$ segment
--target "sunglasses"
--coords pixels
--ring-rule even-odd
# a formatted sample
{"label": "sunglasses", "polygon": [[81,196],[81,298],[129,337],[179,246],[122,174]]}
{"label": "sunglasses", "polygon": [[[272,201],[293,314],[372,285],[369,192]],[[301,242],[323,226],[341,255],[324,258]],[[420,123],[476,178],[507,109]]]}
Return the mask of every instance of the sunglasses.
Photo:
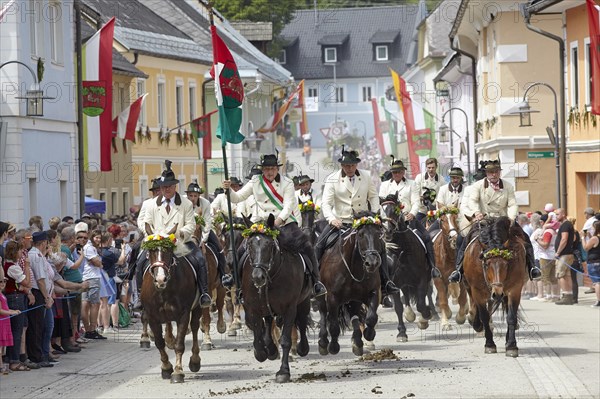
{"label": "sunglasses", "polygon": [[77,239],[88,239],[88,237],[86,236],[78,236]]}

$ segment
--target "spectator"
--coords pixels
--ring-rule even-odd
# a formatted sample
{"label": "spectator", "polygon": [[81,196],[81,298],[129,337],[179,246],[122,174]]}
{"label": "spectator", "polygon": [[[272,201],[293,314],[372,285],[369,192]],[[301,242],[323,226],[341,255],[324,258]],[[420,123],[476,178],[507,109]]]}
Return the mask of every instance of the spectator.
{"label": "spectator", "polygon": [[[113,234],[109,233],[103,233],[101,243],[101,252],[103,271],[108,275],[108,292],[111,294],[107,297],[101,297],[100,312],[101,327],[104,331],[117,332],[113,329],[109,330],[110,320],[112,316],[114,327],[118,328],[118,311],[119,313],[117,288],[115,280],[117,265],[123,264],[125,260],[125,251],[123,247],[119,248],[113,247]],[[120,227],[117,232],[121,233]],[[119,227],[117,224],[112,226]],[[118,230],[114,229],[114,233]]]}
{"label": "spectator", "polygon": [[555,303],[558,305],[574,305],[573,294],[573,289],[571,279],[571,267],[574,262],[573,245],[575,238],[573,224],[567,220],[566,210],[560,208],[556,210],[557,220],[560,224],[555,244],[555,258],[557,262],[556,269],[556,276],[559,280],[559,284],[563,295],[561,299]]}
{"label": "spectator", "polygon": [[[32,289],[35,279],[33,272],[30,266],[28,254],[32,246],[32,228],[21,229],[16,232],[15,238],[22,248],[18,258],[18,264],[24,271],[29,269],[30,286],[32,295],[28,296],[28,300],[26,304],[26,307],[34,305],[36,299]],[[24,322],[24,328],[21,341],[22,345],[20,349],[20,354],[19,358],[21,362],[31,369],[38,369],[40,368],[39,364],[28,358],[28,352],[26,343],[27,339],[28,321],[29,315],[26,315]]]}
{"label": "spectator", "polygon": [[[531,240],[538,248],[540,267],[542,271],[542,280],[543,290],[546,294],[543,301],[555,301],[559,299],[558,281],[556,277],[555,246],[556,234],[556,230],[544,226],[536,230],[532,235]],[[540,217],[540,224],[546,222],[548,219],[548,215],[546,214]],[[540,295],[538,291],[538,301]]]}
{"label": "spectator", "polygon": [[[23,312],[27,306],[27,299],[34,300],[31,290],[29,262],[25,262],[26,270],[23,270],[17,263],[22,247],[17,241],[10,241],[6,247],[3,269],[7,282],[5,288],[5,294],[7,298],[8,308],[16,311]],[[10,323],[13,340],[13,346],[7,346],[7,356],[10,364],[9,368],[13,371],[26,371],[30,369],[20,361],[20,352],[23,337],[25,318],[25,314],[18,314],[10,319]]]}
{"label": "spectator", "polygon": [[594,209],[590,207],[589,207],[584,210],[584,215],[585,219],[582,230],[582,238],[586,238],[585,237],[589,238],[593,236],[594,234],[595,233],[591,231],[594,223],[596,220],[595,216],[594,218],[595,213]]}
{"label": "spectator", "polygon": [[[0,221],[0,243],[4,243],[4,241],[7,235],[8,227],[9,229],[9,224],[4,222]],[[2,264],[4,252],[3,254],[4,249],[2,245],[0,255],[0,264],[1,262]]]}
{"label": "spectator", "polygon": [[593,224],[594,233],[590,238],[585,237],[583,239],[585,243],[584,248],[587,252],[587,267],[589,276],[595,289],[596,301],[592,307],[596,308],[600,308],[600,220],[596,220]]}
{"label": "spectator", "polygon": [[87,281],[90,289],[82,294],[82,315],[81,315],[85,330],[84,338],[91,339],[107,339],[96,331],[98,315],[100,303],[100,285],[102,266],[102,261],[98,252],[101,242],[101,232],[98,230],[93,230],[88,241],[83,248],[84,263],[83,266],[83,282]]}
{"label": "spectator", "polygon": [[[83,224],[78,232],[73,226],[65,228],[61,234],[61,242],[62,240],[61,250],[71,262],[67,262],[62,272],[63,277],[66,281],[74,283],[82,283],[83,281],[81,272],[84,258],[81,254],[84,244],[88,239],[87,225]],[[79,336],[79,321],[81,313],[81,293],[77,292],[69,292],[69,296],[68,303],[72,330],[74,343],[85,343],[86,339]],[[85,230],[80,229],[85,225]]]}
{"label": "spectator", "polygon": [[531,225],[529,217],[525,214],[519,214],[517,217],[517,221],[518,223],[522,228],[525,233],[526,233],[530,238],[533,232],[533,229]]}
{"label": "spectator", "polygon": [[[7,299],[3,293],[5,290],[6,284],[8,280],[4,275],[3,271],[0,269],[0,355],[4,352],[4,347],[13,347],[13,338],[11,330],[11,326],[9,318],[20,314],[19,310],[10,310],[7,303]],[[0,356],[0,372],[4,375],[9,373],[8,367],[2,363],[2,356]]]}
{"label": "spectator", "polygon": [[[580,234],[578,230],[574,228],[574,234],[573,251],[574,259],[571,270],[571,281],[573,289],[573,299],[574,303],[578,303],[578,293],[579,291],[578,274],[584,272],[583,270],[584,254],[582,253],[583,249],[581,238]],[[575,226],[576,219],[568,216],[567,220]]]}
{"label": "spectator", "polygon": [[29,220],[29,226],[37,231],[43,231],[43,220],[41,216],[32,216]]}
{"label": "spectator", "polygon": [[74,225],[74,218],[70,216],[65,216],[64,218],[63,216],[62,222],[65,222],[72,225],[73,223]]}
{"label": "spectator", "polygon": [[56,217],[51,217],[48,222],[50,231],[51,230],[57,230],[58,225],[60,224],[61,220],[60,218],[55,216]]}

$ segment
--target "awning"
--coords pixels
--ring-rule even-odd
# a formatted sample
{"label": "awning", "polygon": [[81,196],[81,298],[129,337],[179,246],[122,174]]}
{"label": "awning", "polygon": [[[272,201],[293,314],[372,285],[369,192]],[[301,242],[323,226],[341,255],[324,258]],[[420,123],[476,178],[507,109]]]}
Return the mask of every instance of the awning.
{"label": "awning", "polygon": [[100,213],[104,214],[106,211],[106,205],[105,201],[98,200],[90,197],[85,197],[85,213]]}

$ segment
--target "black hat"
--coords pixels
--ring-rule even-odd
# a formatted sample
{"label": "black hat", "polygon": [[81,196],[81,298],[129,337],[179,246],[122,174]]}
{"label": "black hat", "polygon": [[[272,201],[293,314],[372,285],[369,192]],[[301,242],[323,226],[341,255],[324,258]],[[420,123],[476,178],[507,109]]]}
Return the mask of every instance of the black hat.
{"label": "black hat", "polygon": [[161,187],[167,186],[171,186],[179,183],[179,180],[176,179],[174,173],[171,169],[171,164],[173,163],[169,160],[165,160],[165,164],[166,168],[162,173],[161,177],[158,180],[158,185]]}
{"label": "black hat", "polygon": [[224,193],[224,189],[221,187],[219,187],[215,189],[214,194],[215,197],[220,194]]}
{"label": "black hat", "polygon": [[344,145],[342,145],[342,149],[341,156],[338,160],[339,163],[344,164],[356,164],[361,162],[361,160],[358,156],[358,152],[353,150],[351,151],[345,151],[344,149]]}
{"label": "black hat", "polygon": [[245,179],[250,180],[251,180],[253,176],[257,175],[261,175],[262,173],[261,167],[258,165],[254,165],[251,169],[249,175],[245,177]]}
{"label": "black hat", "polygon": [[301,175],[297,177],[298,179],[298,184],[303,184],[307,182],[313,183],[314,181],[314,179],[312,179],[307,175]]}
{"label": "black hat", "polygon": [[265,155],[261,156],[261,162],[260,166],[263,167],[277,166],[278,167],[283,165],[284,164],[279,164],[278,155],[272,154],[267,154],[269,155]]}
{"label": "black hat", "polygon": [[33,243],[34,243],[46,240],[47,242],[48,238],[48,235],[46,231],[42,231],[40,232],[34,232],[32,235],[32,239]]}
{"label": "black hat", "polygon": [[237,185],[242,186],[243,184],[243,183],[239,178],[235,177],[231,177],[230,179],[231,185]]}
{"label": "black hat", "polygon": [[193,192],[201,194],[205,191],[198,185],[198,184],[196,180],[193,181],[193,182],[189,184],[187,190],[185,191],[186,193]]}
{"label": "black hat", "polygon": [[502,170],[500,163],[500,160],[490,160],[486,163],[485,167],[485,171],[489,171]]}
{"label": "black hat", "polygon": [[452,167],[449,173],[449,176],[463,177],[464,177],[464,173],[462,169],[459,167]]}
{"label": "black hat", "polygon": [[407,169],[404,165],[402,161],[399,158],[397,161],[393,155],[390,155],[392,161],[390,165],[390,170],[391,172],[402,171]]}
{"label": "black hat", "polygon": [[160,179],[158,178],[154,178],[156,179],[152,179],[152,185],[150,189],[148,190],[152,191],[159,190],[160,188],[159,184],[158,184]]}

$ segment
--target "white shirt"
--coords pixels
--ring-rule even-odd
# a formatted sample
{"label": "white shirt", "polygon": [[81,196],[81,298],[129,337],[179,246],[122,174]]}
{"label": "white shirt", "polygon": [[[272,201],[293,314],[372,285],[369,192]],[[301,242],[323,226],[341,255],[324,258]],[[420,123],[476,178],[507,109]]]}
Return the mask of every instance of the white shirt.
{"label": "white shirt", "polygon": [[83,255],[84,257],[81,268],[82,268],[82,275],[83,281],[94,279],[100,279],[102,268],[92,265],[90,261],[95,258],[100,258],[97,250],[92,244],[90,240],[83,248]]}

